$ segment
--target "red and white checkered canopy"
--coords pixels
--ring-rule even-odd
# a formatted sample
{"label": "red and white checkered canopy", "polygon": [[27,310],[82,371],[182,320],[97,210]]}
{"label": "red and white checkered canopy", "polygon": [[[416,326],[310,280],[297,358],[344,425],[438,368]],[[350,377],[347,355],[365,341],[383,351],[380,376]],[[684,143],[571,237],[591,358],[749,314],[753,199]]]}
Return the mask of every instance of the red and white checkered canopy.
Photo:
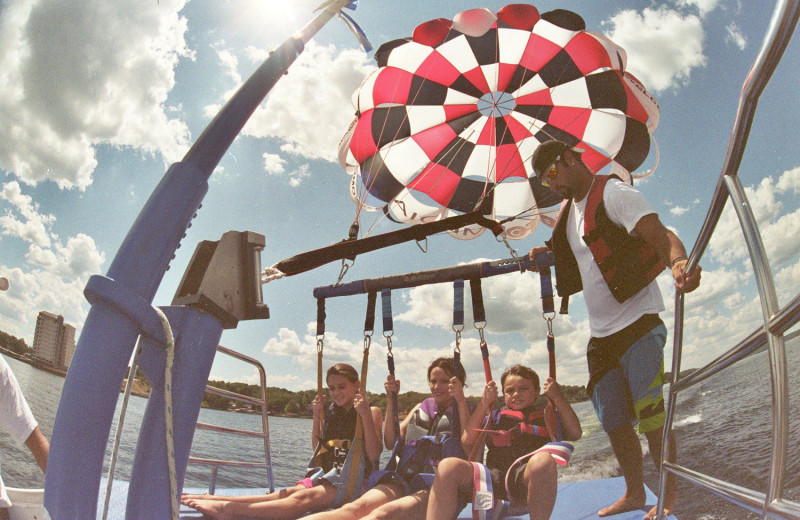
{"label": "red and white checkered canopy", "polygon": [[[503,224],[507,238],[528,237],[540,220],[548,221],[561,198],[539,183],[529,161],[538,144],[554,138],[584,150],[583,160],[594,173],[610,164],[623,178],[642,164],[650,151],[650,133],[658,124],[658,105],[638,80],[625,71],[625,51],[600,34],[586,31],[583,19],[572,11],[558,10],[540,14],[533,5],[507,5],[496,14],[484,8],[459,13],[453,20],[437,19],[418,25],[411,38],[387,42],[375,52],[379,68],[366,78],[353,97],[357,115],[342,143],[339,156],[345,169],[352,174],[351,194],[362,207],[382,210],[398,221],[412,223],[427,222],[479,208],[494,219],[516,218]],[[479,227],[460,229],[452,233],[459,238],[473,238],[484,231]]]}

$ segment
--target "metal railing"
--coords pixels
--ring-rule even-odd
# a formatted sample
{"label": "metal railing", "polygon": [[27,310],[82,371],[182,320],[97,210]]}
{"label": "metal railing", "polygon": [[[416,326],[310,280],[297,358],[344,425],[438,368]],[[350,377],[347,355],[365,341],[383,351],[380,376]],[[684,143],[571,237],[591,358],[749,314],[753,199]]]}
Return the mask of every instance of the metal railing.
{"label": "metal railing", "polygon": [[262,432],[237,429],[197,422],[197,428],[222,434],[261,438],[264,446],[264,462],[250,462],[193,457],[189,457],[188,462],[194,464],[211,466],[211,476],[209,484],[209,493],[215,493],[218,471],[220,466],[244,468],[265,468],[267,472],[268,487],[270,492],[274,492],[274,484],[269,437],[268,414],[266,392],[266,375],[263,366],[256,360],[228,348],[218,345],[217,351],[255,366],[259,373],[260,378],[261,398],[255,398],[207,385],[206,392],[211,394],[249,404],[259,406],[261,410]]}
{"label": "metal railing", "polygon": [[[788,447],[789,420],[787,371],[784,333],[800,320],[800,294],[783,308],[779,308],[775,285],[757,223],[738,175],[738,171],[747,141],[759,98],[786,49],[800,15],[800,0],[785,0],[777,2],[771,23],[760,52],[743,86],[734,127],[720,177],[706,218],[687,265],[687,271],[695,268],[708,245],[726,203],[730,199],[738,217],[748,249],[757,284],[764,324],[727,352],[690,375],[680,378],[683,332],[684,304],[683,294],[677,292],[675,302],[675,322],[672,379],[669,391],[658,504],[659,514],[663,514],[663,498],[665,494],[667,477],[670,473],[765,518],[784,519],[800,519],[800,504],[782,497]],[[695,385],[764,347],[768,350],[772,388],[772,435],[770,469],[766,493],[739,486],[687,468],[667,459],[678,393]]]}

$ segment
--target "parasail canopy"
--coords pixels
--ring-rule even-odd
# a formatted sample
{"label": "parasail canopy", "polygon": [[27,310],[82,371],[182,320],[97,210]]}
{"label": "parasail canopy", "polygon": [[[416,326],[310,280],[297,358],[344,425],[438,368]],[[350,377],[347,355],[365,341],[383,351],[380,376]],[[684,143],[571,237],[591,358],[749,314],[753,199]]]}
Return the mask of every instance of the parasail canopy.
{"label": "parasail canopy", "polygon": [[[433,221],[477,209],[488,217],[502,222],[506,238],[518,239],[530,235],[541,220],[551,225],[560,197],[538,182],[529,161],[539,144],[554,138],[584,150],[583,160],[595,174],[606,166],[625,179],[644,162],[650,150],[650,134],[658,124],[658,105],[638,80],[626,71],[626,52],[603,35],[585,30],[584,20],[574,12],[559,9],[541,14],[533,5],[511,4],[495,13],[487,9],[474,9],[457,14],[453,20],[437,19],[418,25],[411,37],[385,43],[375,53],[379,68],[369,75],[352,97],[357,114],[340,146],[340,162],[351,176],[350,192],[360,209],[381,210],[392,220],[413,224]],[[461,240],[479,236],[485,228],[474,225],[449,232]]]}

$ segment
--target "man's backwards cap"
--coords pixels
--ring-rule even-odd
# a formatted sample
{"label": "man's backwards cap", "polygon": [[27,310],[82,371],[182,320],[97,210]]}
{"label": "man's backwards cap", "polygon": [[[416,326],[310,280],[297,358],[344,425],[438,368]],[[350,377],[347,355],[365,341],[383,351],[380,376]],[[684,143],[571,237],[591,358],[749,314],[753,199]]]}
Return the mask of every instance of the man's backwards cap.
{"label": "man's backwards cap", "polygon": [[532,166],[536,175],[539,176],[556,161],[557,158],[566,150],[571,149],[578,153],[584,152],[579,148],[572,149],[561,141],[553,140],[549,140],[538,146],[534,152],[532,158]]}

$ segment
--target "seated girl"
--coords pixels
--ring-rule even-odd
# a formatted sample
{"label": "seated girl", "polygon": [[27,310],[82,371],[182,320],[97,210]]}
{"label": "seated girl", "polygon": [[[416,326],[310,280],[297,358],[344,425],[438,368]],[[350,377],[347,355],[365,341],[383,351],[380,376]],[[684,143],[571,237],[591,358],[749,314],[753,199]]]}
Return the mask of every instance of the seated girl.
{"label": "seated girl", "polygon": [[290,520],[299,517],[309,512],[323,510],[336,505],[337,489],[332,480],[336,480],[355,434],[356,418],[360,416],[363,426],[366,460],[365,477],[377,465],[382,449],[380,437],[382,420],[381,411],[376,407],[371,407],[366,399],[359,393],[360,385],[357,371],[351,365],[340,363],[332,366],[325,375],[332,403],[326,407],[324,395],[317,395],[312,402],[313,418],[311,441],[316,454],[314,464],[319,464],[324,474],[321,478],[311,479],[309,475],[294,486],[265,495],[234,497],[211,495],[183,495],[181,502],[213,519],[262,518]]}
{"label": "seated girl", "polygon": [[[427,520],[442,520],[455,519],[460,509],[459,499],[474,499],[476,509],[490,510],[497,500],[509,500],[512,506],[521,506],[526,508],[532,520],[548,520],[556,501],[557,485],[556,464],[566,464],[571,449],[561,443],[551,442],[545,421],[543,408],[535,405],[540,392],[538,375],[530,368],[515,364],[502,375],[501,381],[506,407],[490,415],[491,432],[487,439],[488,447],[486,466],[454,458],[445,459],[439,465],[431,491],[427,512]],[[583,433],[577,416],[554,379],[548,378],[544,386],[544,393],[555,406],[563,431],[565,440],[578,440]],[[464,444],[475,442],[480,433],[479,428],[499,395],[494,380],[486,385],[481,401],[472,415],[464,434]],[[486,496],[486,491],[475,490],[476,482],[481,482],[487,467],[494,496]]]}
{"label": "seated girl", "polygon": [[[424,519],[429,492],[426,482],[419,474],[433,474],[435,467],[442,455],[439,450],[465,457],[464,450],[469,451],[470,446],[461,444],[461,432],[453,432],[454,413],[452,403],[455,398],[461,425],[466,422],[470,412],[463,391],[466,374],[460,364],[457,373],[454,372],[453,358],[438,358],[431,363],[427,371],[431,397],[416,405],[399,426],[402,448],[399,465],[395,471],[386,473],[379,478],[376,485],[356,500],[343,506],[339,509],[313,515],[305,520],[399,519]],[[386,424],[384,428],[384,441],[387,448],[393,448],[397,434],[395,424],[390,422],[395,412],[391,394],[400,390],[400,381],[389,375],[385,384],[387,396]],[[443,444],[432,442],[424,436],[437,436],[439,440],[451,438]]]}

